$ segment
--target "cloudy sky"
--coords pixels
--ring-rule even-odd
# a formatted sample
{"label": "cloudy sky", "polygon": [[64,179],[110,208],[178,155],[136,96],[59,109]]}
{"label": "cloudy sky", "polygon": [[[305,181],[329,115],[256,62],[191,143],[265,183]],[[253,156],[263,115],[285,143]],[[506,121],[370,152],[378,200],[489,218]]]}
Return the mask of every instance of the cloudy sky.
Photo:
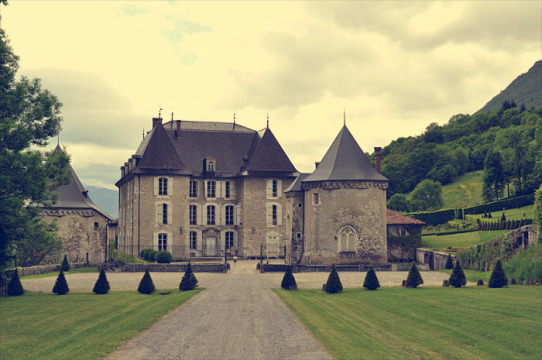
{"label": "cloudy sky", "polygon": [[191,120],[231,122],[235,112],[238,123],[257,130],[265,127],[267,113],[270,118],[270,127],[299,171],[312,171],[315,161],[319,161],[342,126],[344,109],[347,125],[363,149],[371,153],[374,146],[385,146],[398,137],[420,134],[431,122],[446,123],[452,115],[460,113],[472,114],[542,57],[542,1],[478,1],[467,2],[393,1],[297,2],[275,1],[133,1],[11,1],[7,7],[1,6],[2,24],[20,61],[20,74],[39,78],[63,103],[63,129],[60,140],[72,157],[72,164],[84,184],[112,188],[119,177],[119,168],[134,152],[161,107],[163,118]]}

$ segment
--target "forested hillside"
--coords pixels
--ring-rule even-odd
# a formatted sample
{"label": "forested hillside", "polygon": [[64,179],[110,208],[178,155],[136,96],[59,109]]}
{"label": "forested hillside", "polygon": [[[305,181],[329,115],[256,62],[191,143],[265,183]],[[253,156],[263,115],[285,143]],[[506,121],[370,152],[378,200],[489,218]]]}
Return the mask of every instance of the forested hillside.
{"label": "forested hillside", "polygon": [[542,184],[542,109],[527,109],[518,105],[512,100],[504,103],[499,110],[483,113],[477,113],[471,116],[462,114],[454,115],[447,124],[441,126],[436,123],[429,124],[424,133],[418,136],[397,139],[382,149],[382,172],[390,181],[388,192],[388,198],[397,193],[406,193],[412,191],[423,179],[430,179],[445,184],[451,183],[459,176],[467,172],[489,169],[484,171],[485,175],[496,173],[498,191],[489,190],[486,194],[486,201],[494,200],[503,197],[532,193]]}

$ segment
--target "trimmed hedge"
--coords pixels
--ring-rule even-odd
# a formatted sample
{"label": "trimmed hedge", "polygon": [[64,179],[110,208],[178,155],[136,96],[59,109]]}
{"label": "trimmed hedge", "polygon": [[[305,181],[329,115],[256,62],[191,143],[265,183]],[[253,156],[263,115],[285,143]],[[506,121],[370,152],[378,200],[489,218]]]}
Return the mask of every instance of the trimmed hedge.
{"label": "trimmed hedge", "polygon": [[533,223],[532,219],[523,219],[500,221],[481,221],[477,218],[478,228],[479,231],[485,231],[508,230],[513,230],[519,228],[523,226],[532,224]]}
{"label": "trimmed hedge", "polygon": [[156,254],[155,259],[157,263],[171,263],[172,259],[172,254],[166,251],[161,251]]}
{"label": "trimmed hedge", "polygon": [[530,205],[534,204],[534,194],[532,194],[493,202],[475,206],[463,208],[463,214],[480,214],[488,212],[502,211],[503,209],[519,208]]}
{"label": "trimmed hedge", "polygon": [[422,212],[408,213],[404,215],[413,217],[419,220],[423,221],[429,225],[438,225],[443,224],[455,219],[456,215],[455,209],[444,209],[446,210],[441,210],[430,212]]}

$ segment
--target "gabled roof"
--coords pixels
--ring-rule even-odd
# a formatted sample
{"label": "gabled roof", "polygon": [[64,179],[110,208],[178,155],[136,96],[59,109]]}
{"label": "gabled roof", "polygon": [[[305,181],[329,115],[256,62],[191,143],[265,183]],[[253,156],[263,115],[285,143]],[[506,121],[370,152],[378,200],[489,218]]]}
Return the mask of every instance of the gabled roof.
{"label": "gabled roof", "polygon": [[271,172],[296,172],[295,168],[282,148],[269,128],[263,129],[263,134],[260,141],[253,154],[246,169],[247,171],[264,172],[270,171]]}
{"label": "gabled roof", "polygon": [[302,181],[310,174],[308,173],[299,173],[299,174],[296,178],[286,190],[284,191],[285,193],[290,192],[302,192],[303,190],[302,185]]}
{"label": "gabled roof", "polygon": [[422,226],[426,224],[425,222],[419,220],[412,217],[407,216],[393,210],[389,209],[387,209],[387,224],[390,225],[415,225]]}
{"label": "gabled roof", "polygon": [[387,181],[389,180],[379,173],[371,163],[362,150],[348,129],[345,124],[326,153],[316,169],[311,175],[307,176],[303,182],[354,180]]}
{"label": "gabled roof", "polygon": [[[88,194],[88,192],[83,186],[75,172],[68,162],[67,166],[70,177],[70,182],[66,185],[62,185],[53,191],[58,194],[58,199],[52,206],[48,206],[47,208],[54,209],[60,208],[79,209],[94,209],[110,220],[113,218],[99,207],[93,203]],[[58,144],[54,151],[58,152],[62,150]]]}

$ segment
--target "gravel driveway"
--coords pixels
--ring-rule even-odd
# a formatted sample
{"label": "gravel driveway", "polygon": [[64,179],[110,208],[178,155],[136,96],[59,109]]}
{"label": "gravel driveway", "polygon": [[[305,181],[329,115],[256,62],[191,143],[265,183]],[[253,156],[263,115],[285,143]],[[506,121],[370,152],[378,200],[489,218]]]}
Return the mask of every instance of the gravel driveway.
{"label": "gravel driveway", "polygon": [[[232,265],[228,274],[196,273],[200,286],[208,288],[173,311],[149,329],[127,342],[111,355],[108,359],[223,359],[227,360],[240,359],[332,359],[325,349],[315,340],[271,290],[280,286],[283,273],[270,273],[260,274],[256,269],[256,261],[240,261]],[[107,273],[112,290],[136,290],[143,273]],[[97,279],[97,273],[72,274],[66,277],[71,291],[91,291]],[[329,273],[295,273],[295,277],[299,288],[321,288]],[[151,273],[156,289],[177,288],[183,273]],[[51,292],[56,277],[38,279],[22,280],[25,290]],[[377,272],[381,286],[400,286],[408,272]],[[353,272],[341,272],[340,277],[344,287],[361,287],[365,273]],[[425,286],[440,286],[449,275],[437,272],[421,272]]]}

